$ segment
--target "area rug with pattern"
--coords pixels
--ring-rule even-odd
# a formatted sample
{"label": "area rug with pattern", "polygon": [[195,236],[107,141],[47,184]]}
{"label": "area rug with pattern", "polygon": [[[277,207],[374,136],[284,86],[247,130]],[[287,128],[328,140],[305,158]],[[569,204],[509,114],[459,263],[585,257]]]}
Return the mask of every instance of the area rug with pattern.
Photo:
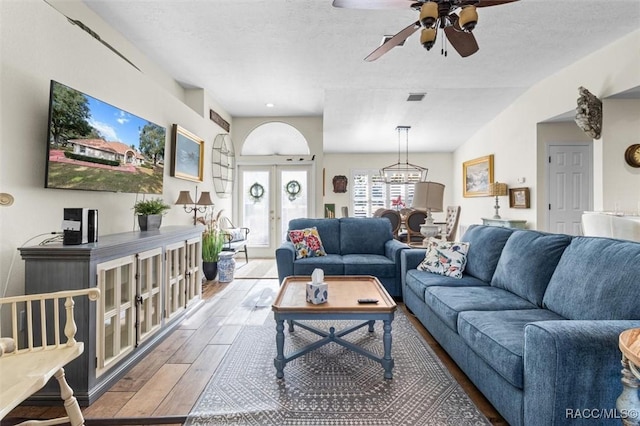
{"label": "area rug with pattern", "polygon": [[[284,369],[284,379],[276,380],[273,360],[276,354],[275,343],[275,322],[271,316],[263,326],[245,326],[229,349],[225,357],[189,415],[186,425],[363,426],[490,425],[402,312],[398,311],[392,325],[392,355],[394,359],[393,379],[384,379],[382,365],[334,343],[330,343],[288,363]],[[374,332],[370,334],[365,326],[345,338],[380,356],[383,352],[382,343],[382,322],[376,322]],[[291,334],[285,326],[285,356],[316,340],[317,336],[299,327]],[[327,329],[333,325],[338,330],[351,323],[341,321],[315,321],[312,326]]]}

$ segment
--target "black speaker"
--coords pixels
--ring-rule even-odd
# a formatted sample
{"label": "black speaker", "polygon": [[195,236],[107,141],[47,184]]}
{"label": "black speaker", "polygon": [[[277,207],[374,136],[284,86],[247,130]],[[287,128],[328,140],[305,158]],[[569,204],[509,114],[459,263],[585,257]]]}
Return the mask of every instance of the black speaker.
{"label": "black speaker", "polygon": [[98,211],[95,209],[81,208],[65,208],[62,225],[63,231],[63,245],[76,245],[94,242],[98,241]]}

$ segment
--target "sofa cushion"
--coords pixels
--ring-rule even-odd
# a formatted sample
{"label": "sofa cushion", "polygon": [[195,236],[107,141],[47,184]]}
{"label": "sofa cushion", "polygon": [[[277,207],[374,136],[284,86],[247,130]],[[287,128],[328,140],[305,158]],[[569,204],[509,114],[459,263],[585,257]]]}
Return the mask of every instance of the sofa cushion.
{"label": "sofa cushion", "polygon": [[571,236],[559,234],[548,234],[540,232],[527,230],[520,230],[513,233],[506,242],[490,285],[507,290],[541,307],[544,293],[563,252],[571,241]]}
{"label": "sofa cushion", "polygon": [[418,265],[417,270],[426,271],[454,278],[462,278],[462,274],[467,262],[467,252],[470,244],[463,242],[450,242],[431,237],[426,244],[426,248],[425,259]]}
{"label": "sofa cushion", "polygon": [[432,286],[453,286],[458,287],[481,286],[488,286],[488,283],[482,281],[474,277],[465,275],[460,279],[453,278],[414,269],[412,269],[406,272],[405,281],[406,287],[415,293],[423,303],[425,300],[425,288]]}
{"label": "sofa cushion", "polygon": [[478,225],[471,225],[460,240],[470,244],[467,256],[467,264],[465,270],[465,274],[470,275],[488,283],[491,281],[494,272],[504,246],[514,229],[501,227]]}
{"label": "sofa cushion", "polygon": [[385,243],[393,238],[390,222],[384,218],[376,217],[374,218],[343,218],[339,219],[340,229],[340,253],[344,255],[353,254],[368,254],[385,255]]}
{"label": "sofa cushion", "polygon": [[326,254],[316,227],[312,227],[299,230],[289,230],[289,238],[294,245],[296,253],[296,259],[300,259],[308,257],[312,257],[325,256]]}
{"label": "sofa cushion", "polygon": [[588,320],[607,320],[640,319],[640,304],[638,298],[640,291],[640,243],[613,239],[592,237],[575,237],[565,250],[551,279],[543,299],[543,306],[569,319]]}
{"label": "sofa cushion", "polygon": [[396,274],[396,266],[394,261],[383,255],[367,254],[360,254],[356,255],[343,255],[344,273],[346,275],[372,275],[378,277],[394,277]]}
{"label": "sofa cushion", "polygon": [[460,337],[467,343],[472,350],[508,382],[519,389],[523,389],[523,369],[524,329],[526,324],[538,321],[557,320],[563,320],[560,316],[548,310],[542,309],[529,309],[527,310],[484,311],[469,311],[461,312],[458,316],[458,329]]}
{"label": "sofa cushion", "polygon": [[459,312],[468,311],[493,311],[525,309],[536,309],[537,306],[522,298],[514,294],[502,289],[490,286],[472,287],[447,287],[433,286],[427,288],[425,292],[425,302],[448,327],[457,333],[457,320]]}
{"label": "sofa cushion", "polygon": [[[298,218],[290,220],[288,228],[289,230],[316,227],[319,235],[322,240],[325,251],[328,254],[340,254],[339,235],[340,234],[339,219],[319,218]],[[289,240],[288,234],[287,239]]]}
{"label": "sofa cushion", "polygon": [[334,254],[330,254],[320,257],[310,257],[297,260],[293,263],[293,275],[311,275],[314,269],[319,268],[323,270],[325,275],[344,275],[344,266],[342,256]]}

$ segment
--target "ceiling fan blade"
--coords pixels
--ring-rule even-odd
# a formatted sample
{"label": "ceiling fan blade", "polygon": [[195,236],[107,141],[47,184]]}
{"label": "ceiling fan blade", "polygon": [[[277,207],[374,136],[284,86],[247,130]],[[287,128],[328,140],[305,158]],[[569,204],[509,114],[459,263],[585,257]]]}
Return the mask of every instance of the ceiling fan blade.
{"label": "ceiling fan blade", "polygon": [[339,8],[358,9],[409,9],[416,1],[406,0],[333,0],[333,7]]}
{"label": "ceiling fan blade", "polygon": [[369,62],[373,61],[377,59],[390,50],[394,47],[400,44],[404,41],[421,27],[420,22],[416,21],[395,35],[390,39],[380,46],[367,56],[364,60]]}
{"label": "ceiling fan blade", "polygon": [[514,2],[519,0],[479,0],[479,2],[474,6],[479,7],[484,7],[495,6],[509,3]]}
{"label": "ceiling fan blade", "polygon": [[461,57],[466,57],[475,53],[480,49],[473,33],[455,30],[452,24],[443,28],[448,40]]}

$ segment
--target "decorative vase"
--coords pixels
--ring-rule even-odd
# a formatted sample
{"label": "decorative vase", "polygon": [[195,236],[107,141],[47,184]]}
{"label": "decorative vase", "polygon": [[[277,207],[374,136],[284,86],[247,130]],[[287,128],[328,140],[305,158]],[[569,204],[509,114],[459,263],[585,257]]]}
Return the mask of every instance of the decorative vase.
{"label": "decorative vase", "polygon": [[220,282],[229,282],[233,281],[236,262],[233,256],[233,251],[228,253],[221,253],[219,259],[218,263],[219,279]]}
{"label": "decorative vase", "polygon": [[139,226],[141,231],[150,231],[157,230],[160,228],[162,220],[162,214],[157,214],[155,215],[138,215],[138,220]]}
{"label": "decorative vase", "polygon": [[202,265],[203,273],[208,282],[214,280],[218,272],[218,262],[205,262],[203,261]]}

